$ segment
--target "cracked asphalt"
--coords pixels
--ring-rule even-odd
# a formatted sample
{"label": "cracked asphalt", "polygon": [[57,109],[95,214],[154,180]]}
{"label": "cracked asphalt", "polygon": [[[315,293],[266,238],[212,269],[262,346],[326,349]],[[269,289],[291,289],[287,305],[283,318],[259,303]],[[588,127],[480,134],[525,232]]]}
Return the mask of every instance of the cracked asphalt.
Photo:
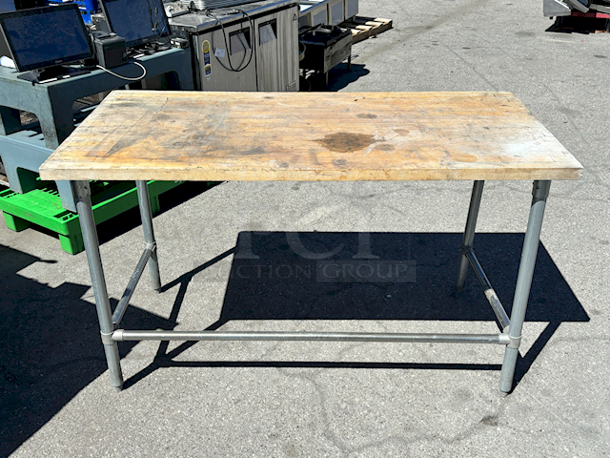
{"label": "cracked asphalt", "polygon": [[[355,45],[352,74],[343,65],[331,74],[331,91],[512,91],[585,167],[582,180],[552,183],[513,393],[502,399],[498,389],[502,347],[474,345],[233,342],[229,343],[125,343],[120,346],[126,388],[117,394],[110,386],[97,326],[85,254],[66,255],[53,234],[31,229],[15,234],[0,224],[0,410],[0,455],[22,457],[140,457],[163,456],[220,457],[488,457],[605,457],[610,453],[609,337],[610,258],[610,98],[607,91],[610,59],[610,35],[545,33],[552,22],[542,16],[542,2],[519,0],[432,0],[425,2],[360,1],[360,15],[393,19],[394,29]],[[356,183],[229,183],[208,188],[187,184],[161,199],[165,210],[154,219],[164,291],[159,295],[150,290],[145,274],[125,316],[126,329],[319,330],[374,332],[497,332],[497,324],[471,271],[462,297],[452,295],[456,258],[472,184],[464,182]],[[475,249],[502,301],[509,308],[531,196],[530,182],[488,182],[484,192]],[[310,252],[327,252],[341,245],[348,255],[362,233],[370,233],[371,251],[384,259],[415,261],[415,281],[400,283],[319,283],[307,273],[312,264],[287,254],[286,233],[295,233]],[[99,227],[110,298],[115,305],[140,255],[141,230],[132,211],[121,223],[109,222]],[[234,254],[238,239],[249,241],[254,259],[243,259]],[[258,275],[239,275],[246,267]]]}

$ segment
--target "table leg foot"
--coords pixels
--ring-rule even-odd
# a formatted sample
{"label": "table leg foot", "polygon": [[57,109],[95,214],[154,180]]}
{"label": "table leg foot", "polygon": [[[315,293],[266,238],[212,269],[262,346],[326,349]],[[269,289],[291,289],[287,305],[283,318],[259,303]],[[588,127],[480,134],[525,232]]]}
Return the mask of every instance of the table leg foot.
{"label": "table leg foot", "polygon": [[118,350],[117,342],[113,342],[109,344],[104,344],[104,348],[107,362],[108,364],[111,381],[112,386],[118,391],[121,391],[123,387],[123,377],[121,368],[120,363],[120,356]]}
{"label": "table leg foot", "polygon": [[500,385],[499,387],[501,392],[507,394],[511,392],[512,388],[517,359],[519,354],[518,348],[507,347],[505,351],[504,360],[502,366],[502,370],[500,380]]}

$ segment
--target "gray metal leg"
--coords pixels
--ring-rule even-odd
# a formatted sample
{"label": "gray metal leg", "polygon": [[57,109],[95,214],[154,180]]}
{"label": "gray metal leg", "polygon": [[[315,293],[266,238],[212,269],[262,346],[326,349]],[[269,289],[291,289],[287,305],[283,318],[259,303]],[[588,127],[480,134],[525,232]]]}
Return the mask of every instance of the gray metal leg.
{"label": "gray metal leg", "polygon": [[99,243],[96,230],[91,203],[89,182],[84,181],[72,182],[80,224],[92,282],[101,334],[112,384],[118,390],[122,390],[123,380],[117,344],[110,339],[113,329],[112,315],[99,249]]}
{"label": "gray metal leg", "polygon": [[160,292],[161,286],[160,276],[157,255],[157,251],[152,220],[152,212],[150,204],[149,192],[146,181],[136,181],[137,190],[143,229],[146,246],[151,248],[152,253],[148,262],[152,286],[155,291]]}
{"label": "gray metal leg", "polygon": [[538,249],[542,222],[547,198],[549,193],[551,181],[535,181],[533,187],[533,198],[523,246],[509,327],[509,333],[510,342],[506,348],[502,367],[500,383],[500,390],[505,393],[510,392],[512,388],[522,329],[526,311]]}
{"label": "gray metal leg", "polygon": [[456,288],[457,292],[461,292],[463,290],[469,265],[469,261],[465,254],[467,251],[472,249],[473,242],[475,234],[476,226],[484,184],[484,181],[475,181],[473,187],[467,221],[460,251],[458,275],[456,282]]}

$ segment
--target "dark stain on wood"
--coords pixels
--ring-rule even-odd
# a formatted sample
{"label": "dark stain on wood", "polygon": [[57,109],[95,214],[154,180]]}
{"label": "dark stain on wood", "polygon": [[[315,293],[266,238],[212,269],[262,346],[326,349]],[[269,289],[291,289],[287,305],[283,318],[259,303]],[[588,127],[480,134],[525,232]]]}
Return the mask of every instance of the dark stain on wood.
{"label": "dark stain on wood", "polygon": [[392,151],[395,149],[394,145],[387,143],[381,143],[377,145],[377,149],[383,151],[387,152]]}
{"label": "dark stain on wood", "polygon": [[345,153],[353,152],[359,150],[365,149],[369,146],[374,143],[374,139],[373,135],[344,132],[337,132],[339,133],[329,134],[323,138],[316,141],[329,150],[336,152]]}
{"label": "dark stain on wood", "polygon": [[187,143],[192,143],[196,145],[203,143],[208,143],[210,139],[210,135],[204,131],[198,131],[188,137],[188,140],[192,140],[192,142],[190,141]]}
{"label": "dark stain on wood", "polygon": [[116,103],[115,101],[115,106],[119,108],[141,107],[142,107],[142,104],[131,102],[117,101]]}
{"label": "dark stain on wood", "polygon": [[261,145],[257,147],[246,150],[241,153],[241,155],[246,156],[251,156],[264,155],[266,151],[265,150]]}
{"label": "dark stain on wood", "polygon": [[367,119],[376,119],[378,116],[374,114],[368,113],[361,113],[356,115],[358,118]]}

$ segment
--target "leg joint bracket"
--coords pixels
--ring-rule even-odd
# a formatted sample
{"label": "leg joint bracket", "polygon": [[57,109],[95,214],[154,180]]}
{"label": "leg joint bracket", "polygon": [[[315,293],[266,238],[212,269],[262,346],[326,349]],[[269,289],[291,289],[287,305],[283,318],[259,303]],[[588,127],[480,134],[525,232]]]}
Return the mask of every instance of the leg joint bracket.
{"label": "leg joint bracket", "polygon": [[513,337],[509,335],[509,337],[508,335],[510,341],[506,347],[518,349],[519,348],[522,336],[521,335],[517,337]]}
{"label": "leg joint bracket", "polygon": [[115,342],[112,337],[113,337],[114,332],[107,333],[101,332],[100,331],[102,343],[105,345],[111,345]]}

